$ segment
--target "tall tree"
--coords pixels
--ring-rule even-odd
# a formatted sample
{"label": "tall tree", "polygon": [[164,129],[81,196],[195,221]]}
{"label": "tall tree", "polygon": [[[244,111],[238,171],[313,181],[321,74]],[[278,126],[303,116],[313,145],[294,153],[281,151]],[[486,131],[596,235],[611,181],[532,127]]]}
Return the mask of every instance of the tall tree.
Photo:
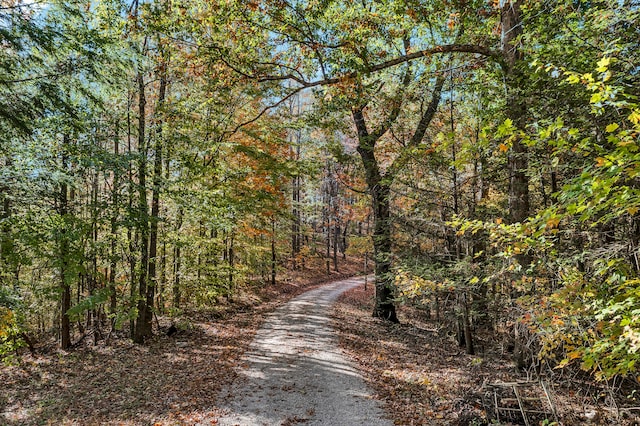
{"label": "tall tree", "polygon": [[[305,4],[294,2],[279,3],[267,1],[259,4],[248,5],[234,4],[228,16],[238,16],[239,28],[274,28],[266,40],[278,53],[275,58],[254,58],[250,61],[242,61],[243,57],[231,58],[221,53],[220,59],[239,74],[271,86],[284,81],[291,83],[279,86],[283,101],[305,89],[323,86],[335,88],[326,90],[329,97],[335,97],[333,108],[350,109],[359,142],[358,149],[365,171],[374,213],[374,243],[376,247],[377,295],[374,315],[392,320],[397,320],[393,306],[390,270],[392,237],[389,210],[390,186],[396,172],[387,166],[386,160],[379,160],[382,139],[399,117],[409,82],[426,80],[423,74],[434,71],[433,67],[421,65],[415,67],[415,75],[411,75],[407,63],[422,58],[429,60],[435,55],[452,52],[478,53],[501,61],[500,54],[481,44],[458,43],[464,24],[460,24],[454,32],[450,18],[453,12],[440,5],[417,5],[412,2],[380,2],[368,4],[351,3]],[[393,74],[385,71],[403,67],[406,71],[406,82],[394,81],[395,95],[386,106],[371,116],[386,114],[371,130],[368,115],[368,96],[383,88],[387,90],[390,83],[382,84],[377,79],[379,75],[388,80]],[[418,120],[408,151],[421,143],[435,110],[425,108]],[[435,81],[431,105],[437,106],[443,85]],[[471,4],[468,9],[461,5],[460,15],[466,20],[475,12]],[[395,167],[400,166],[406,156],[401,153]],[[449,44],[438,44],[443,40],[454,40]],[[353,21],[358,23],[357,30],[353,31]],[[295,68],[288,63],[299,63]],[[255,56],[265,52],[260,49]]]}
{"label": "tall tree", "polygon": [[[522,0],[510,0],[503,2],[501,9],[502,52],[504,59],[503,71],[505,76],[506,94],[506,116],[520,132],[524,132],[527,118],[527,109],[524,86],[527,84],[525,78],[525,66],[522,50],[519,46],[522,42],[523,28],[521,6],[522,8]],[[512,222],[523,222],[529,216],[530,210],[529,189],[527,149],[520,136],[516,135],[512,142],[508,160],[509,170],[509,217]],[[524,263],[528,263],[529,258],[524,257],[520,258]]]}

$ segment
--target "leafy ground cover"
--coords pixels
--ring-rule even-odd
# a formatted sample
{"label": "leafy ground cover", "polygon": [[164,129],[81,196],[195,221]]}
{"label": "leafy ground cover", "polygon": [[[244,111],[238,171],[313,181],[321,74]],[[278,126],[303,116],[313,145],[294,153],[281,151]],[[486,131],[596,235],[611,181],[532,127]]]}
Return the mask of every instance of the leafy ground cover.
{"label": "leafy ground cover", "polygon": [[[36,357],[23,350],[16,365],[0,367],[0,425],[198,425],[215,424],[218,417],[217,400],[220,390],[235,378],[235,367],[267,313],[296,295],[323,283],[359,273],[360,263],[344,263],[340,273],[325,274],[323,264],[287,276],[275,286],[247,288],[230,303],[224,302],[206,311],[191,312],[180,318],[159,318],[155,337],[144,346],[134,345],[125,336],[113,335],[108,345],[101,341],[92,346],[92,339],[86,339],[71,352],[57,350],[54,342],[36,342]],[[399,310],[401,325],[386,323],[371,317],[372,285],[365,291],[362,287],[346,292],[333,311],[333,325],[339,334],[341,345],[360,367],[361,371],[398,425],[486,425],[491,415],[491,401],[487,400],[487,384],[523,380],[499,339],[491,335],[477,336],[478,355],[466,355],[446,328],[427,318],[424,311],[405,306]],[[627,401],[614,401],[604,388],[574,376],[550,387],[554,403],[563,425],[602,424],[632,425],[640,423],[633,390],[621,393],[631,396]],[[172,322],[178,324],[179,332],[170,338],[164,333]],[[521,419],[514,418],[501,424],[522,424]]]}
{"label": "leafy ground cover", "polygon": [[[453,335],[434,321],[427,318],[424,311],[404,305],[399,311],[400,324],[391,324],[371,317],[373,289],[369,284],[367,291],[360,287],[346,292],[335,306],[332,314],[334,327],[338,331],[341,347],[357,362],[361,373],[374,389],[397,425],[476,425],[495,424],[494,396],[490,384],[527,381],[526,374],[517,370],[510,354],[497,335],[480,335],[477,340],[478,355],[467,355],[463,348],[458,347]],[[548,392],[558,416],[559,424],[568,425],[596,424],[601,425],[640,425],[639,411],[632,406],[637,402],[623,395],[634,394],[633,390],[619,390],[616,402],[611,398],[612,394],[601,385],[574,377],[564,377],[562,381],[548,383]],[[498,397],[517,410],[517,404],[509,388],[498,390]],[[554,424],[554,416],[529,414],[531,424]],[[510,419],[503,414],[500,425],[525,424],[519,413],[514,411]],[[544,391],[536,385],[531,396],[544,396]],[[547,404],[540,408],[549,409]]]}
{"label": "leafy ground cover", "polygon": [[[41,343],[36,345],[37,353],[35,357],[27,353],[20,354],[18,365],[0,367],[0,380],[2,384],[0,395],[0,425],[170,425],[215,424],[217,418],[216,399],[221,388],[232,381],[235,376],[234,368],[267,313],[296,295],[325,282],[358,274],[360,263],[342,263],[340,273],[323,274],[321,264],[284,278],[278,285],[246,289],[229,304],[222,304],[180,319],[160,318],[155,338],[144,346],[133,344],[128,338],[115,336],[107,346],[103,341],[91,346],[88,338],[74,350],[68,352],[57,350],[53,342],[46,346]],[[171,337],[163,333],[173,321],[177,321],[179,332]]]}

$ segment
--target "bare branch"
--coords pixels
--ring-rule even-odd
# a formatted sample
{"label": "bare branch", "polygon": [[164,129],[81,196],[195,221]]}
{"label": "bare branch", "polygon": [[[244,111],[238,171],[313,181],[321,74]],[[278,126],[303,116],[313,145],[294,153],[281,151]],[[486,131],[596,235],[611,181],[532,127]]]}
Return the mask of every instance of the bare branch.
{"label": "bare branch", "polygon": [[289,99],[304,89],[304,87],[300,87],[295,89],[277,102],[273,104],[267,106],[262,109],[257,115],[250,119],[237,125],[233,130],[226,132],[228,136],[234,134],[243,127],[244,127],[255,122],[261,118],[264,114],[273,109],[281,105]]}
{"label": "bare branch", "polygon": [[[502,66],[504,61],[501,53],[483,46],[464,44],[451,44],[449,45],[443,45],[402,55],[390,60],[379,63],[368,67],[363,70],[364,74],[370,74],[418,59],[438,54],[457,52],[458,53],[472,53],[482,55],[492,59]],[[310,81],[304,79],[299,76],[293,74],[269,75],[257,75],[244,72],[233,66],[227,61],[221,58],[222,61],[233,70],[246,77],[257,80],[259,82],[292,80],[306,88],[336,84],[342,81],[356,77],[358,72],[354,71],[334,77]]]}

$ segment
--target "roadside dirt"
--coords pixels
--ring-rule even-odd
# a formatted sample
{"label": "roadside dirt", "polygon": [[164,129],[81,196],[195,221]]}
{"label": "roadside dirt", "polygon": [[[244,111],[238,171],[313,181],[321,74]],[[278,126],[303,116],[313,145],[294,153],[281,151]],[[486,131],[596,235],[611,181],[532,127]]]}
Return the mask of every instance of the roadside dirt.
{"label": "roadside dirt", "polygon": [[[333,326],[338,332],[341,346],[357,364],[358,368],[394,420],[394,424],[403,426],[420,425],[478,426],[491,424],[510,425],[524,425],[515,396],[509,386],[499,386],[494,396],[491,384],[530,383],[531,387],[519,386],[525,409],[543,408],[548,414],[527,413],[530,425],[558,424],[568,426],[589,425],[618,425],[627,426],[640,424],[640,409],[633,391],[620,392],[613,400],[611,389],[577,372],[555,372],[561,380],[545,379],[547,390],[557,415],[558,423],[544,402],[545,394],[538,381],[515,367],[512,356],[501,342],[499,335],[484,333],[476,336],[477,355],[468,355],[458,345],[450,328],[426,316],[425,311],[402,305],[397,313],[402,324],[398,325],[374,319],[371,315],[373,288],[370,284],[366,292],[362,286],[344,293],[332,309]],[[513,410],[501,413],[500,422],[496,423],[494,404],[496,396],[501,405]]]}
{"label": "roadside dirt", "polygon": [[371,283],[366,292],[362,286],[345,293],[332,311],[334,329],[338,331],[341,345],[350,357],[357,361],[360,371],[384,403],[386,410],[392,414],[396,425],[456,425],[483,424],[484,415],[481,394],[477,391],[485,380],[507,376],[508,372],[498,362],[490,365],[480,357],[465,355],[452,339],[442,335],[435,325],[420,317],[420,313],[402,307],[398,312],[400,324],[392,324],[371,317],[373,290]]}

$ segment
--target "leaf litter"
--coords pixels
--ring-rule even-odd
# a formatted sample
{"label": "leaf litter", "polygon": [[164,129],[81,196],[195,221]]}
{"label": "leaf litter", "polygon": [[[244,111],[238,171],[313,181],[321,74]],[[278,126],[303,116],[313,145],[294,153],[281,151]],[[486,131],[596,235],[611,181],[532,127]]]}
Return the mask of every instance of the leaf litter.
{"label": "leaf litter", "polygon": [[324,274],[322,264],[286,276],[274,286],[258,286],[246,289],[230,303],[203,310],[185,313],[183,317],[185,324],[174,336],[168,337],[164,331],[177,319],[161,318],[155,336],[143,346],[133,344],[126,336],[113,336],[109,345],[99,342],[94,347],[85,340],[75,350],[67,352],[55,349],[55,343],[51,342],[46,348],[40,342],[35,358],[27,353],[21,354],[18,365],[0,366],[0,424],[9,426],[52,425],[216,425],[219,413],[215,402],[221,389],[233,381],[236,376],[235,369],[266,314],[293,297],[320,284],[358,274],[360,265],[354,262],[344,262],[340,273]]}

